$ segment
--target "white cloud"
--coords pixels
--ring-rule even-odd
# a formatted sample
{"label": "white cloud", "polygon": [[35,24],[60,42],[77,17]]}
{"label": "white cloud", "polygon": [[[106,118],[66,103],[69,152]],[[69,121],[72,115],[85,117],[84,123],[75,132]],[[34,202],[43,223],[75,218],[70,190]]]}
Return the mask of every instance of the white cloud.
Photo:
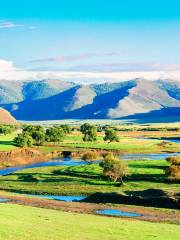
{"label": "white cloud", "polygon": [[132,72],[126,71],[107,72],[79,71],[29,71],[21,69],[16,68],[11,61],[0,60],[0,80],[27,80],[50,79],[57,79],[67,81],[73,81],[79,83],[85,84],[92,83],[113,82],[117,82],[134,79],[135,78],[144,78],[148,80],[167,79],[167,78],[176,80],[180,81],[180,71],[130,71]]}
{"label": "white cloud", "polygon": [[1,59],[0,60],[0,74],[2,72],[15,71],[16,70],[14,66],[12,61],[8,61]]}
{"label": "white cloud", "polygon": [[1,21],[0,24],[0,29],[12,28],[23,27],[23,25],[21,24],[17,24],[13,22],[9,21]]}

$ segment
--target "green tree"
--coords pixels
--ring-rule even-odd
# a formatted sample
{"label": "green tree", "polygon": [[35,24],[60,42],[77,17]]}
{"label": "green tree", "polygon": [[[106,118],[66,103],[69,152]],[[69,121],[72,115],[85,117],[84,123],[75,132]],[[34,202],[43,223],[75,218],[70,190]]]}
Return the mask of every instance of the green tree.
{"label": "green tree", "polygon": [[32,134],[32,138],[33,138],[35,145],[40,146],[44,144],[45,140],[45,132],[40,130],[36,131],[35,130]]}
{"label": "green tree", "polygon": [[43,145],[43,144],[45,141],[45,131],[43,127],[41,126],[28,125],[24,125],[23,128],[23,133],[25,133],[29,135],[33,138],[34,142],[35,145],[39,146]]}
{"label": "green tree", "polygon": [[109,141],[109,143],[114,142],[112,141],[116,142],[119,142],[119,136],[118,138],[117,133],[114,129],[110,128],[106,128],[105,130],[105,134],[104,141]]}
{"label": "green tree", "polygon": [[14,140],[14,142],[17,146],[22,147],[31,147],[33,144],[33,139],[29,134],[25,133],[20,133]]}
{"label": "green tree", "polygon": [[63,141],[63,140],[65,136],[63,129],[60,127],[55,127],[57,126],[53,127],[52,127],[46,130],[46,140],[49,142],[59,142]]}
{"label": "green tree", "polygon": [[70,134],[72,131],[72,127],[66,124],[62,125],[59,126],[63,129],[63,130],[65,134]]}
{"label": "green tree", "polygon": [[97,130],[96,126],[91,125],[88,123],[84,123],[86,124],[81,125],[80,130],[84,136],[83,137],[83,141],[92,141],[90,142],[95,141],[97,140]]}
{"label": "green tree", "polygon": [[14,127],[9,125],[0,125],[0,134],[6,135],[12,133],[14,129]]}
{"label": "green tree", "polygon": [[100,163],[100,167],[104,168],[103,169],[103,175],[107,177],[111,180],[115,182],[119,181],[121,186],[123,183],[123,177],[126,175],[127,171],[127,165],[125,164],[119,159],[115,157],[111,154],[107,154],[109,155],[106,155],[105,159]]}

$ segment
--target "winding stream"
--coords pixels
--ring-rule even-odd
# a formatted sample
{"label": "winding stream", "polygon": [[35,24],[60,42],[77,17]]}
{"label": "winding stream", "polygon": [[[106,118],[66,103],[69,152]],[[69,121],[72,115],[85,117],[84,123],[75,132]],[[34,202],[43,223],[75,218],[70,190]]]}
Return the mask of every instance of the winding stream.
{"label": "winding stream", "polygon": [[[0,169],[0,176],[5,176],[20,170],[36,168],[42,167],[61,166],[72,166],[85,165],[90,164],[86,162],[81,160],[74,160],[71,158],[64,158],[62,159],[54,159],[44,162],[26,165],[21,166],[17,167],[9,167],[4,169]],[[159,160],[164,159],[170,156],[180,156],[180,153],[169,153],[163,154],[165,153],[162,153],[158,154],[126,154],[119,157],[123,160]],[[95,161],[92,163],[97,163],[100,161]]]}

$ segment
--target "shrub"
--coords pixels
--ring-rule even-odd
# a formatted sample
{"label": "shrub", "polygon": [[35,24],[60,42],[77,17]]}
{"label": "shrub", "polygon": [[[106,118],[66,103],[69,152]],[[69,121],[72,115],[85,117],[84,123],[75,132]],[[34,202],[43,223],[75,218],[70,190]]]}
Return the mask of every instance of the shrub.
{"label": "shrub", "polygon": [[167,176],[168,174],[168,178],[169,180],[180,181],[180,166],[176,165],[171,165],[166,171]]}
{"label": "shrub", "polygon": [[171,157],[168,157],[165,159],[173,165],[180,165],[180,156],[169,156]]}
{"label": "shrub", "polygon": [[91,151],[84,153],[82,157],[83,160],[89,162],[91,162],[98,159],[99,155],[95,152],[94,151]]}
{"label": "shrub", "polygon": [[165,159],[169,162],[170,162],[171,165],[165,170],[165,172],[167,175],[169,180],[178,181],[179,183],[180,179],[180,156],[172,156]]}
{"label": "shrub", "polygon": [[37,182],[38,181],[36,177],[35,177],[31,174],[25,174],[23,175],[18,177],[18,178],[20,181],[29,182]]}

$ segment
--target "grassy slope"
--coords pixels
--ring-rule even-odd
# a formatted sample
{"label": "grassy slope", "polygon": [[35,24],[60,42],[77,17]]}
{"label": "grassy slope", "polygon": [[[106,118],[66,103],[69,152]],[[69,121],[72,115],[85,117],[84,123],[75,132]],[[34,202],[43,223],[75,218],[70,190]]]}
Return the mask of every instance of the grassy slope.
{"label": "grassy slope", "polygon": [[111,218],[99,216],[75,214],[62,212],[54,210],[43,209],[17,205],[5,204],[1,204],[0,207],[1,216],[0,221],[0,240],[22,240],[26,239],[37,240],[75,240],[79,239],[88,240],[98,240],[101,238],[105,240],[135,240],[137,239],[142,240],[146,239],[147,240],[157,239],[158,240],[171,239],[175,240],[179,239],[180,229],[179,225],[160,223],[155,223],[140,221],[136,220],[136,221],[124,219]]}
{"label": "grassy slope", "polygon": [[[128,190],[132,191],[135,190],[144,190],[150,188],[155,188],[167,190],[172,191],[179,191],[179,184],[168,183],[164,182],[165,178],[164,170],[168,164],[165,160],[158,160],[156,161],[128,161],[129,165],[129,170],[128,179],[125,180],[125,185],[122,187],[117,187],[116,183],[110,182],[105,179],[101,178],[101,168],[96,164],[83,166],[67,167],[47,167],[31,169],[20,171],[8,176],[0,177],[0,189],[15,191],[22,191],[36,193],[62,194],[63,195],[69,194],[76,195],[80,194],[86,195],[91,194],[97,192],[119,192]],[[31,174],[42,182],[29,182],[21,180],[26,174]]]}

